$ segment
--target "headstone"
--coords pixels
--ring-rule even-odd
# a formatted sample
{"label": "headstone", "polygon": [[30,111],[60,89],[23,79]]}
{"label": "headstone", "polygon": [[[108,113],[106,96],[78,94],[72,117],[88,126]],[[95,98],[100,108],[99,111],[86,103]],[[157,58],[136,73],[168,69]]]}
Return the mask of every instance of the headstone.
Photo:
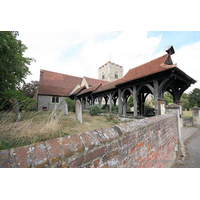
{"label": "headstone", "polygon": [[14,110],[17,116],[17,121],[20,121],[21,117],[19,109],[18,102],[15,98],[14,101]]}
{"label": "headstone", "polygon": [[62,113],[67,116],[68,116],[68,106],[66,102],[64,101],[62,105]]}
{"label": "headstone", "polygon": [[76,100],[75,108],[76,116],[76,120],[81,123],[82,123],[82,105],[80,101],[78,100]]}

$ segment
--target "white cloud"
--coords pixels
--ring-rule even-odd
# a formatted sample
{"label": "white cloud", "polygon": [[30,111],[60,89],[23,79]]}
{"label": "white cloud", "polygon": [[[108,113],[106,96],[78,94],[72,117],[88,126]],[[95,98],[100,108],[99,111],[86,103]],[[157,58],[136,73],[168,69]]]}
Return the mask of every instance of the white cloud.
{"label": "white cloud", "polygon": [[152,56],[158,45],[162,37],[155,37],[147,38],[147,32],[141,32],[100,32],[20,32],[19,38],[28,48],[24,56],[36,58],[36,63],[31,63],[30,70],[33,75],[27,77],[27,82],[34,80],[39,80],[39,75],[40,69],[44,69],[48,70],[82,77],[85,76],[96,78],[98,77],[98,68],[109,61],[111,54],[111,61],[124,67],[124,74],[130,69],[148,60]]}
{"label": "white cloud", "polygon": [[[81,52],[81,56],[89,68],[95,67],[97,68],[109,61],[109,56],[111,53],[111,61],[124,67],[124,75],[131,68],[135,67],[143,62],[147,61],[153,54],[157,47],[160,42],[161,37],[156,38],[156,37],[147,38],[147,32],[122,32],[117,38],[110,40],[106,40],[103,42],[95,43],[93,40],[85,44]],[[96,76],[97,78],[97,73]]]}
{"label": "white cloud", "polygon": [[[111,56],[111,61],[124,67],[124,76],[128,71],[128,70],[151,60],[164,54],[166,52],[161,52],[155,55],[155,52],[162,38],[162,36],[147,38],[147,31],[133,32],[96,32],[37,32],[21,32],[19,37],[28,48],[25,54],[28,57],[32,57],[36,59],[36,63],[32,63],[29,68],[33,75],[27,78],[26,82],[30,82],[32,80],[39,80],[40,69],[44,69],[52,71],[81,77],[86,76],[94,78],[98,78],[98,68],[110,60],[110,54]],[[200,50],[200,42],[191,45],[185,46],[178,50],[175,49],[176,53],[172,57],[173,61],[178,64],[178,67],[194,79],[198,80],[198,77],[200,58],[199,54]],[[191,86],[187,91],[191,90],[196,87],[200,87],[197,81],[197,84]]]}
{"label": "white cloud", "polygon": [[187,93],[191,91],[195,88],[200,88],[200,80],[199,76],[200,72],[200,42],[197,42],[196,44],[184,46],[178,50],[177,49],[174,55],[172,55],[172,59],[174,63],[177,63],[178,68],[179,68],[191,77],[196,80],[197,80],[197,83],[191,85],[185,92],[187,92]]}

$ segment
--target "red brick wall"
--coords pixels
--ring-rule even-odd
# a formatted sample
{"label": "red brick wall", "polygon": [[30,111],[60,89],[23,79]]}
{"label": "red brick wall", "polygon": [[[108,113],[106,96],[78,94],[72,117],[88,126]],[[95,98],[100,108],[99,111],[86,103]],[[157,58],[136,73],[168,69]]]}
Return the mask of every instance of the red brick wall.
{"label": "red brick wall", "polygon": [[59,138],[26,146],[13,149],[0,151],[0,167],[18,167],[23,168],[34,167],[59,167],[66,168],[70,167],[103,168],[121,167],[125,168],[140,167],[149,167],[147,168],[156,167],[169,167],[173,162],[175,158],[175,148],[177,145],[177,120],[175,115],[171,114],[158,116],[127,123],[116,125],[117,126],[77,134],[63,138]]}

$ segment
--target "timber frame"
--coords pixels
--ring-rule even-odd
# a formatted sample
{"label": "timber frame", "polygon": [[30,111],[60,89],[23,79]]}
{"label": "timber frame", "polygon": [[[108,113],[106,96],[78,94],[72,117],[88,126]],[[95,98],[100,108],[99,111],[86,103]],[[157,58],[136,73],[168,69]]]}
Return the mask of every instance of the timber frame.
{"label": "timber frame", "polygon": [[[181,96],[186,89],[190,87],[190,85],[195,83],[196,81],[189,76],[177,67],[177,65],[174,65],[171,59],[171,54],[169,53],[165,55],[147,63],[136,68],[131,69],[123,78],[117,81],[112,82],[105,85],[100,85],[87,92],[87,89],[81,93],[77,94],[76,98],[80,99],[85,105],[86,110],[89,105],[94,105],[95,98],[97,98],[100,106],[101,106],[103,97],[107,106],[108,101],[110,105],[110,113],[112,109],[112,103],[116,104],[118,99],[118,112],[119,116],[124,115],[122,116],[127,116],[127,101],[131,94],[133,96],[134,108],[133,116],[136,117],[141,116],[145,114],[145,107],[144,105],[146,97],[150,94],[154,96],[155,110],[155,115],[159,115],[159,101],[163,101],[164,94],[167,90],[173,97],[174,103],[179,104]],[[137,111],[139,106],[139,112]]]}

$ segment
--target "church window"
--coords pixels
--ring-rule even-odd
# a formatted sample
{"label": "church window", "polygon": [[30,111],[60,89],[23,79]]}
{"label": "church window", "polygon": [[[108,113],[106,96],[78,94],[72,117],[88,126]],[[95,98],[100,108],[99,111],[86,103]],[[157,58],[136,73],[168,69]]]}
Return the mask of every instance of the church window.
{"label": "church window", "polygon": [[102,76],[102,80],[105,79],[105,75],[103,71]]}
{"label": "church window", "polygon": [[115,76],[115,78],[118,79],[118,73],[116,71]]}
{"label": "church window", "polygon": [[54,102],[59,103],[59,97],[57,97],[53,96],[52,99],[52,103],[56,103]]}

